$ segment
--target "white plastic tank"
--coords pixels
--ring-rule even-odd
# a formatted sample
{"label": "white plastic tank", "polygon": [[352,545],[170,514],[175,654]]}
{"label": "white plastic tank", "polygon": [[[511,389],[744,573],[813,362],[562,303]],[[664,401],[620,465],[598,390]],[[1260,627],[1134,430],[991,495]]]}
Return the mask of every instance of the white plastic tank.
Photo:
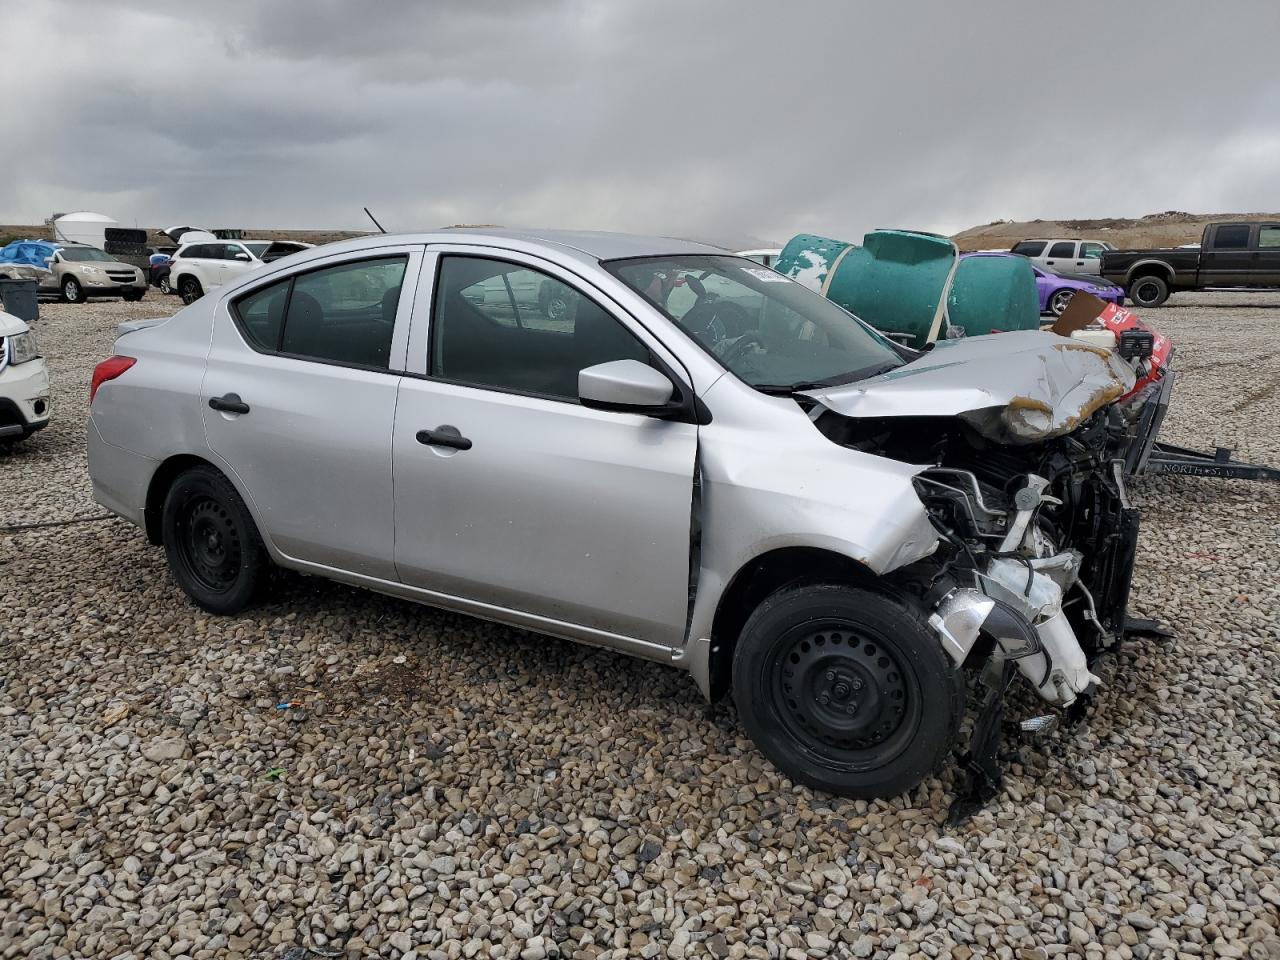
{"label": "white plastic tank", "polygon": [[105,246],[105,229],[117,226],[117,221],[107,216],[85,211],[58,215],[52,222],[55,241],[83,243],[101,249]]}

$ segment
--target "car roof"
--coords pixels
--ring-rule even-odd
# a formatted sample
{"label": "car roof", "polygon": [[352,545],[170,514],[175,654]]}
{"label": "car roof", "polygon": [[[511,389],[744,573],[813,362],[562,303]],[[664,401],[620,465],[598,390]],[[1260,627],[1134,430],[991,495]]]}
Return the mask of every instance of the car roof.
{"label": "car roof", "polygon": [[[452,227],[429,233],[368,234],[315,247],[307,252],[321,257],[403,244],[463,244],[536,254],[539,249],[567,258],[587,263],[638,257],[685,255],[733,256],[732,252],[712,245],[677,238],[590,231],[461,227]],[[191,245],[204,245],[210,241],[193,241]]]}
{"label": "car roof", "polygon": [[429,242],[456,242],[460,236],[489,240],[506,240],[555,246],[580,253],[600,261],[623,258],[683,254],[726,255],[730,251],[703,243],[670,237],[599,231],[584,231],[553,229],[504,229],[460,227],[448,228],[430,236]]}
{"label": "car roof", "polygon": [[576,254],[578,258],[600,261],[636,257],[688,254],[715,255],[731,255],[730,251],[704,243],[668,237],[597,231],[585,231],[550,229],[516,229],[477,227],[448,227],[432,233],[373,234],[328,245],[327,249],[358,249],[362,247],[384,245],[389,242],[437,244],[442,243],[473,243],[480,245],[518,248],[527,245],[559,248],[562,253]]}

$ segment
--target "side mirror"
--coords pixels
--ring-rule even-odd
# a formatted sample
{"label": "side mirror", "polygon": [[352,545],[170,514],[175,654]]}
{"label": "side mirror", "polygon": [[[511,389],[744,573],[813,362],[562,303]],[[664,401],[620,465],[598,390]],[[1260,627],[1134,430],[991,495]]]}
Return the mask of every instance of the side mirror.
{"label": "side mirror", "polygon": [[674,386],[669,378],[657,370],[633,359],[626,359],[602,363],[580,370],[578,377],[579,398],[583,405],[599,409],[655,415],[669,414],[683,405],[673,402]]}
{"label": "side mirror", "polygon": [[251,258],[247,253],[243,252],[238,252],[234,254],[233,259],[237,261],[244,262],[249,262]]}

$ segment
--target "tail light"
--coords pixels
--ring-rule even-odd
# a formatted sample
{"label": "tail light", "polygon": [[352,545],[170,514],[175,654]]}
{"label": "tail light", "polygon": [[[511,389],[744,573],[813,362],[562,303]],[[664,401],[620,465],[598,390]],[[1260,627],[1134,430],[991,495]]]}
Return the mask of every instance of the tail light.
{"label": "tail light", "polygon": [[104,383],[118,377],[130,368],[136,363],[136,359],[128,356],[113,355],[95,366],[92,376],[89,399],[91,405],[100,386]]}

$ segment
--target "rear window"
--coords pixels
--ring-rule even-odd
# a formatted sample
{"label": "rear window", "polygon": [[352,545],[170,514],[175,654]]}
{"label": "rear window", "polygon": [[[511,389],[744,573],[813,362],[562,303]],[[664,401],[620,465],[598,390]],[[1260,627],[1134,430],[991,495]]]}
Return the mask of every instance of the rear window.
{"label": "rear window", "polygon": [[1219,226],[1214,236],[1213,248],[1218,249],[1248,249],[1250,227],[1247,223]]}
{"label": "rear window", "polygon": [[1280,225],[1265,225],[1260,227],[1258,244],[1259,248],[1280,248]]}
{"label": "rear window", "polygon": [[1013,253],[1028,257],[1036,257],[1042,254],[1046,246],[1046,241],[1023,241],[1016,244],[1012,249]]}

